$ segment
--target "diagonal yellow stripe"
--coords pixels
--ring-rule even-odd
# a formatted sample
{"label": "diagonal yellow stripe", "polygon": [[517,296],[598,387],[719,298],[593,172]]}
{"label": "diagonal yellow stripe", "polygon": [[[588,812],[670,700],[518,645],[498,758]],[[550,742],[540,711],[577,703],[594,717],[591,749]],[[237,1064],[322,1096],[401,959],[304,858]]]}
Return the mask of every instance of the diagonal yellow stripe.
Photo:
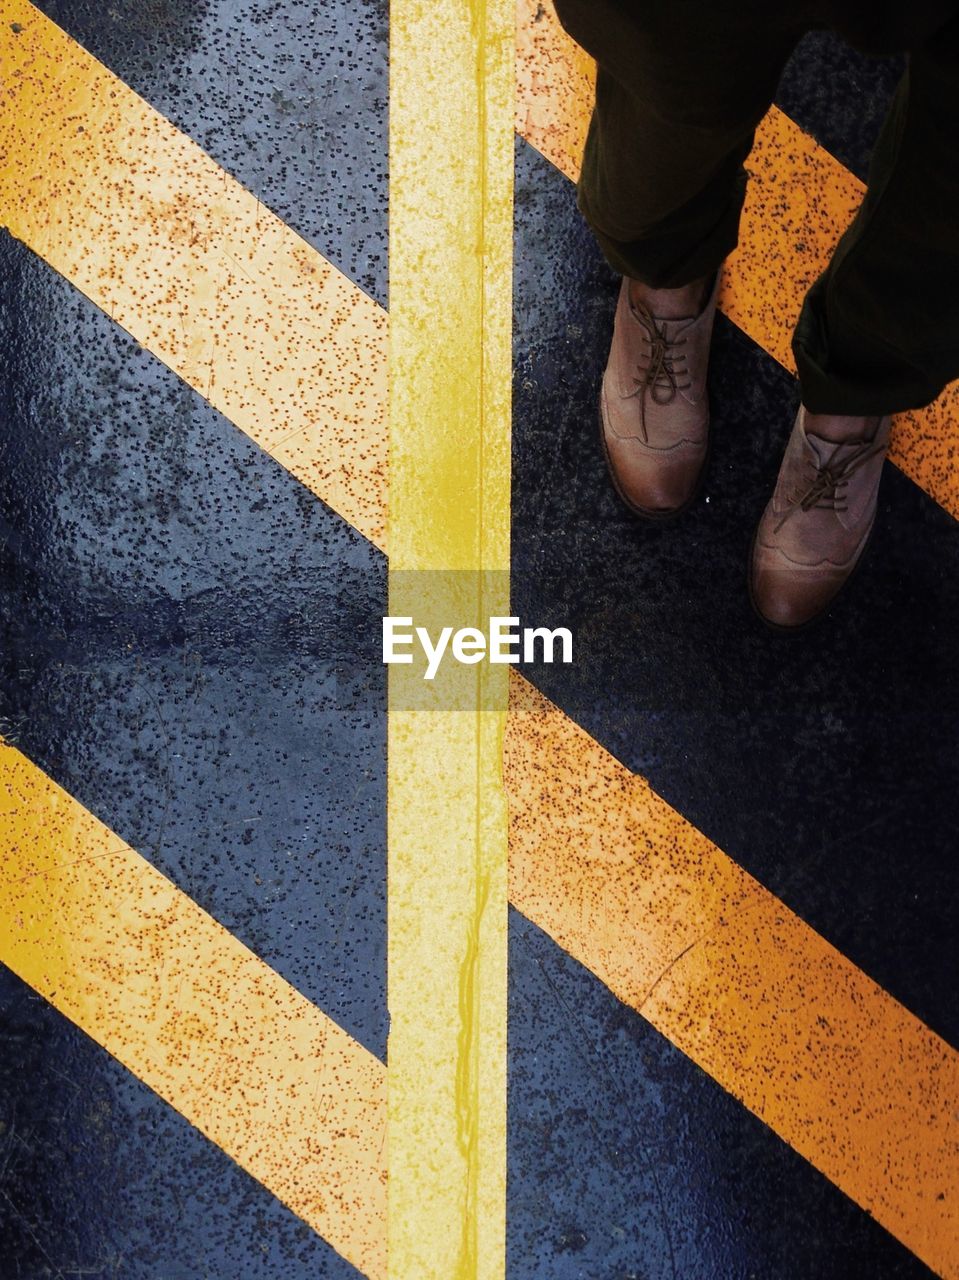
{"label": "diagonal yellow stripe", "polygon": [[0,207],[2,222],[213,405],[377,545],[383,547],[386,438],[383,394],[386,352],[386,316],[380,308],[187,138],[25,0],[0,0],[0,47],[4,71],[2,124],[0,128]]}
{"label": "diagonal yellow stripe", "polygon": [[[424,623],[485,628],[488,616],[509,614],[509,570],[513,112],[513,9],[507,0],[472,0],[451,5],[429,0],[394,0],[390,14],[390,613]],[[505,1272],[506,1088],[507,818],[500,771],[508,692],[506,667],[472,667],[466,696],[454,704],[442,684],[428,709],[416,706],[414,686],[423,676],[409,667],[390,667],[388,724],[389,1268],[396,1280],[498,1280]]]}
{"label": "diagonal yellow stripe", "polygon": [[[721,987],[704,981],[705,968],[689,969],[711,953],[705,942],[681,956],[686,944],[725,928],[724,919],[740,905],[738,869],[638,780],[625,773],[597,744],[574,746],[558,727],[566,719],[519,680],[522,698],[510,727],[512,753],[521,748],[550,784],[535,795],[513,789],[510,841],[524,888],[516,894],[530,914],[565,942],[594,973],[647,1015],[659,1006],[622,981],[632,967],[651,976],[670,970],[660,987],[680,1012],[656,1012],[670,1035],[772,1126],[925,1258],[944,1255],[943,1274],[955,1274],[951,1218],[952,1192],[936,1191],[932,1216],[927,1201],[935,1189],[937,1163],[922,1167],[884,1166],[876,1154],[875,1127],[856,1164],[836,1173],[834,1154],[857,1130],[859,1102],[832,1074],[820,1078],[817,1042],[794,1043],[793,1072],[827,1097],[816,1122],[797,1135],[787,1109],[769,1106],[767,1082],[758,1065],[771,1045],[747,1016],[755,990],[751,974],[726,964]],[[861,1029],[868,1022],[870,1058],[888,1078],[885,1121],[896,1131],[913,1126],[918,1146],[948,1156],[942,1180],[952,1176],[952,1110],[955,1055],[862,975],[840,957],[843,982],[821,964],[825,942],[784,909],[791,962],[805,986],[804,999],[834,1008],[834,1061],[853,1060],[862,1052]],[[157,148],[151,110],[57,30],[44,27],[44,40],[55,63],[103,82],[90,99],[106,105],[103,114],[79,119],[84,128],[131,129],[152,140],[152,165],[159,165],[174,198],[154,208],[157,237],[182,235],[184,224],[175,210],[210,199],[210,190],[178,186],[179,135],[173,134],[167,161]],[[29,186],[15,187],[19,234],[105,306],[113,293],[99,291],[84,262],[93,212],[80,184],[60,190],[57,216],[77,229],[67,252],[54,240],[49,209],[32,202]],[[115,194],[108,228],[114,257],[122,269],[124,243],[135,262],[140,218],[156,173],[139,165],[132,136],[127,151],[116,158],[128,167],[101,176]],[[366,530],[381,528],[385,501],[385,473],[348,454],[367,446],[350,432],[338,443],[345,456],[314,471],[307,455],[299,472],[323,498],[344,493],[336,478],[362,466],[370,488],[354,496]],[[340,350],[328,376],[366,388],[378,407],[384,398],[382,361],[367,369],[360,343]],[[544,857],[528,866],[530,823],[573,851],[587,851],[580,880],[570,885],[562,865]],[[625,918],[612,898],[633,886],[655,899],[659,914],[621,936]],[[753,950],[757,970],[779,974],[781,934],[760,932]],[[151,299],[138,296],[135,277],[123,309],[129,323],[149,334]],[[0,120],[0,152],[9,152],[13,117],[20,108],[15,67],[8,89],[8,109]],[[563,933],[562,906],[567,897],[592,925],[577,935]],[[55,104],[34,94],[23,99],[55,135]],[[15,129],[18,146],[31,130],[31,116],[23,111]],[[264,291],[257,324],[272,324],[271,300]],[[69,156],[52,153],[63,178],[70,177]],[[550,97],[557,130],[568,129],[567,118]],[[179,317],[187,333],[203,334],[193,315]],[[123,95],[124,115],[109,110],[111,91]],[[927,1080],[930,1046],[944,1057]],[[606,823],[594,806],[577,804],[588,797],[601,797]],[[537,70],[537,84],[550,92],[550,71]],[[100,1039],[109,1035],[109,1022],[90,1031]],[[46,24],[29,5],[16,10]],[[75,117],[58,119],[65,136]],[[202,275],[210,270],[202,259],[192,267]],[[232,181],[217,169],[223,188]],[[696,872],[707,850],[704,875]],[[544,733],[542,708],[551,727]]]}
{"label": "diagonal yellow stripe", "polygon": [[959,1055],[854,966],[527,683],[517,680],[513,687],[504,768],[510,804],[510,901],[764,1122],[942,1276],[959,1277]]}
{"label": "diagonal yellow stripe", "polygon": [[2,961],[138,1076],[371,1278],[385,1277],[386,1175],[384,1161],[386,1082],[382,1064],[15,749],[0,742],[0,932]]}
{"label": "diagonal yellow stripe", "polygon": [[[775,107],[761,123],[747,165],[751,175],[742,222],[741,248],[727,260],[720,303],[726,314],[770,355],[795,372],[789,341],[807,289],[827,265],[835,243],[860,204],[864,186],[833,157]],[[516,130],[571,180],[576,181],[593,99],[594,65],[561,29],[551,4],[530,0],[518,0]],[[954,516],[959,516],[959,458],[953,444],[959,424],[959,383],[954,383],[930,408],[897,416],[890,458],[917,484]]]}

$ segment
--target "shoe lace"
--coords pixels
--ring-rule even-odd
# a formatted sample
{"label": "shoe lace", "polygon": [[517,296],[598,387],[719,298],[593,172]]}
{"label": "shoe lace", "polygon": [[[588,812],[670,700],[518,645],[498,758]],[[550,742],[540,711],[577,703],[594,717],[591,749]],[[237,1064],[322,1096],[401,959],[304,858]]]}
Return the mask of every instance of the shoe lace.
{"label": "shoe lace", "polygon": [[885,444],[865,441],[839,461],[835,458],[842,444],[837,443],[826,459],[818,464],[809,459],[808,464],[813,474],[809,484],[787,500],[787,508],[775,527],[775,533],[798,511],[808,511],[814,508],[835,510],[841,512],[847,510],[848,484],[850,477],[873,457],[885,451]]}
{"label": "shoe lace", "polygon": [[691,384],[683,353],[678,353],[677,349],[686,343],[686,337],[668,339],[664,326],[659,325],[647,307],[641,303],[632,303],[633,312],[647,332],[650,351],[645,364],[637,364],[640,376],[632,378],[636,388],[631,394],[641,394],[641,424],[644,441],[649,443],[645,420],[645,403],[647,394],[658,405],[669,404],[679,391],[687,389]]}

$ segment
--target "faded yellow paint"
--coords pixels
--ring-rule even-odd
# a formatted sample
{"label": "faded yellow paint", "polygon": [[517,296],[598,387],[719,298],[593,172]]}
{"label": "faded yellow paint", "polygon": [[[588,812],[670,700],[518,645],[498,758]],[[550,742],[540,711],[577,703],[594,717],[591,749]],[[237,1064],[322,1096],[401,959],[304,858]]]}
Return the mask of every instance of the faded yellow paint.
{"label": "faded yellow paint", "polygon": [[0,56],[4,68],[0,117],[0,221],[140,342],[373,542],[383,547],[387,440],[383,391],[386,356],[385,312],[194,144],[26,0],[0,0]]}
{"label": "faded yellow paint", "polygon": [[[505,0],[440,5],[429,0],[393,0],[390,42],[390,613],[485,629],[488,617],[509,613],[513,37],[513,10]],[[429,710],[412,706],[411,668],[391,667],[388,731],[389,1273],[396,1280],[499,1280],[505,1269],[507,820],[501,778],[502,737],[507,707],[506,667],[474,666],[467,701],[452,704],[441,681]]]}
{"label": "faded yellow paint", "polygon": [[381,1063],[14,748],[0,742],[0,960],[194,1124],[372,1280],[385,1277],[386,1167],[386,1080]]}
{"label": "faded yellow paint", "polygon": [[[743,213],[739,248],[726,260],[719,306],[751,338],[791,372],[796,372],[789,341],[806,291],[828,263],[833,247],[859,206],[864,188],[860,181],[775,106],[761,122],[747,166],[751,175]],[[572,181],[576,181],[593,101],[595,69],[591,59],[562,30],[551,4],[530,0],[518,0],[516,130]],[[951,514],[959,517],[959,452],[953,447],[959,426],[959,383],[954,383],[928,409],[897,415],[889,458]]]}
{"label": "faded yellow paint", "polygon": [[940,1275],[959,1278],[959,1055],[853,965],[527,683],[513,682],[504,771],[510,804],[510,901],[532,920]]}

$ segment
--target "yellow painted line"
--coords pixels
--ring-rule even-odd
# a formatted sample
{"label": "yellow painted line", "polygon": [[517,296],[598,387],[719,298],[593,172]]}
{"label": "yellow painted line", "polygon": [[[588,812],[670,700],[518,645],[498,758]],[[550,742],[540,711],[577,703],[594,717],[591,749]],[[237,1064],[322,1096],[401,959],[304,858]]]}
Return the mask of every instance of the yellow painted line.
{"label": "yellow painted line", "polygon": [[504,769],[511,813],[510,900],[519,909],[940,1275],[959,1278],[959,1055],[739,867],[531,686],[517,679],[512,690]]}
{"label": "yellow painted line", "polygon": [[0,221],[206,399],[378,546],[383,547],[386,447],[385,403],[386,319],[382,310],[203,152],[26,0],[0,0],[0,59],[3,69],[0,121]]}
{"label": "yellow painted line", "polygon": [[[955,1275],[955,1054],[753,881],[691,826],[519,679],[509,729],[513,900],[621,997],[636,1008],[916,1252],[948,1275]],[[204,273],[204,258],[177,259],[164,240],[186,239],[187,208],[207,227],[215,220],[206,206],[234,208],[248,198],[220,169],[211,189],[207,159],[37,12],[20,3],[12,8],[30,39],[13,58],[5,46],[7,110],[0,116],[0,153],[38,138],[40,155],[62,159],[54,192],[50,173],[3,186],[5,206],[15,198],[17,233],[106,309],[122,304],[122,322],[163,359],[173,338],[154,318],[156,299],[177,295],[180,269]],[[331,409],[332,444],[310,435],[294,472],[368,535],[382,542],[386,470],[370,464],[363,432],[340,432]],[[374,308],[367,350],[358,330],[326,366],[335,384],[356,387],[369,423],[380,423],[385,400],[384,317]],[[572,149],[573,114],[549,78],[590,77],[573,46],[553,41],[529,72],[551,106],[551,139],[541,146]],[[63,954],[80,934],[74,982],[78,989],[104,970],[96,929],[110,930],[109,918],[89,927],[71,905],[72,875],[57,878],[61,893],[48,928]],[[99,176],[111,214],[105,221],[89,194],[84,151],[54,150],[57,129],[67,135],[78,96],[100,106],[79,121],[125,143],[113,152],[114,172],[101,154]],[[272,383],[243,395],[229,384],[245,367],[223,358],[216,392],[227,415],[268,424]],[[276,304],[266,286],[249,296],[248,325],[271,333],[288,299],[284,284]],[[259,251],[266,262],[283,258],[283,246],[303,244],[261,211]],[[157,242],[151,261],[174,273],[164,285],[157,268],[143,291],[125,261],[140,265],[139,231]],[[179,321],[196,344],[206,330],[203,292],[188,289]],[[103,999],[86,1007],[86,1027],[102,1043],[110,1039],[112,1012]],[[179,934],[157,929],[149,934],[150,961],[165,974],[178,969],[163,958],[168,936],[183,950]],[[239,1149],[236,1159],[282,1165],[284,1132],[255,1152]],[[132,280],[125,300],[91,268],[90,257]],[[53,984],[33,965],[23,975],[53,1000]],[[448,766],[443,754],[420,761],[424,776]],[[308,376],[300,388],[306,418],[317,386]],[[17,819],[46,803],[35,785]],[[155,1034],[131,1017],[129,1037]],[[880,1074],[888,1082],[880,1104],[872,1085]],[[222,1145],[233,1139],[212,1126],[203,1130]],[[316,359],[328,359],[318,320]],[[790,1044],[792,1075],[775,1040]],[[819,1002],[825,1023],[812,1022],[811,1002]],[[234,1096],[234,1125],[244,1128],[242,1108]],[[139,227],[147,209],[157,226]],[[44,66],[50,93],[38,91]],[[153,187],[167,195],[151,205]],[[891,1152],[886,1134],[902,1140]],[[498,832],[499,810],[488,816]],[[94,79],[85,90],[72,80]],[[336,309],[323,322],[339,323]]]}
{"label": "yellow painted line", "polygon": [[[751,174],[743,215],[740,247],[726,262],[720,304],[731,320],[791,372],[796,372],[789,341],[806,291],[827,264],[837,239],[851,220],[861,201],[864,185],[775,106],[760,124],[747,166]],[[577,177],[593,99],[594,64],[560,27],[551,3],[535,0],[518,0],[516,130],[573,182]],[[959,421],[959,383],[954,383],[926,410],[898,415],[889,456],[909,477],[954,516],[959,516],[959,455],[953,445]]]}
{"label": "yellow painted line", "polygon": [[386,1080],[382,1064],[14,748],[0,742],[0,960],[181,1113],[372,1280],[385,1277],[386,1167]]}
{"label": "yellow painted line", "polygon": [[[509,614],[509,570],[513,110],[513,8],[504,0],[443,4],[435,0],[393,0],[390,16],[390,613],[424,623],[485,628],[489,616]],[[456,698],[442,680],[425,706],[417,706],[420,670],[390,667],[388,732],[389,1274],[396,1280],[501,1280],[505,1267],[507,818],[500,771],[508,689],[506,666],[471,666]]]}

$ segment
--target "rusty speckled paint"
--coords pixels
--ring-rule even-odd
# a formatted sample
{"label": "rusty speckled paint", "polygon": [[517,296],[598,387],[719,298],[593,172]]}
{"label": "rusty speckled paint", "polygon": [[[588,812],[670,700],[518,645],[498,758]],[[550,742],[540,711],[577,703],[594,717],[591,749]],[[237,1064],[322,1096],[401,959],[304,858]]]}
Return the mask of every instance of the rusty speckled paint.
{"label": "rusty speckled paint", "polygon": [[[726,262],[719,305],[754,341],[792,372],[796,371],[789,342],[805,293],[827,264],[833,248],[861,202],[864,184],[782,112],[773,106],[758,128],[747,166],[751,176],[742,217],[740,245]],[[594,76],[593,61],[562,31],[551,4],[530,0],[518,0],[517,47],[517,131],[570,179],[576,181],[592,107]],[[954,443],[959,425],[959,384],[952,384],[931,407],[898,415],[889,458],[951,514],[959,517],[959,468]]]}
{"label": "rusty speckled paint", "polygon": [[0,743],[0,848],[3,852],[0,913],[4,963],[157,1092],[371,1278],[385,1276],[386,1172],[385,1168],[386,1082],[382,1064],[14,748]]}
{"label": "rusty speckled paint", "polygon": [[377,545],[383,548],[386,450],[385,400],[386,321],[384,311],[193,143],[25,0],[3,0],[0,12],[4,107],[0,121],[0,205],[3,223],[226,416]]}
{"label": "rusty speckled paint", "polygon": [[959,1091],[959,1055],[841,955],[527,683],[514,681],[504,766],[511,813],[510,897],[512,904],[543,929],[941,1275],[959,1277],[959,1135],[954,1114]]}

